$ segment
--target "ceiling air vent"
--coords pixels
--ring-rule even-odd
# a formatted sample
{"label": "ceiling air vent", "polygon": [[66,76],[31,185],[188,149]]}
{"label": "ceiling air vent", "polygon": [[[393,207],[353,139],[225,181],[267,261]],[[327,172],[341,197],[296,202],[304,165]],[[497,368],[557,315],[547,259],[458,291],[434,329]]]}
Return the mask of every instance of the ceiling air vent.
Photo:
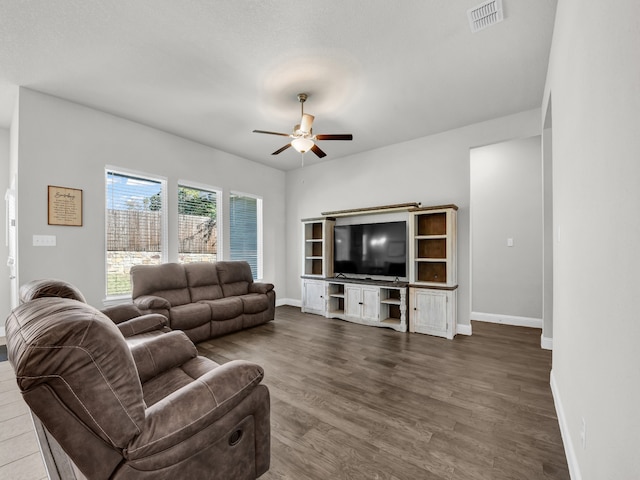
{"label": "ceiling air vent", "polygon": [[468,10],[467,13],[471,30],[474,33],[502,21],[504,17],[503,15],[502,0],[490,0]]}

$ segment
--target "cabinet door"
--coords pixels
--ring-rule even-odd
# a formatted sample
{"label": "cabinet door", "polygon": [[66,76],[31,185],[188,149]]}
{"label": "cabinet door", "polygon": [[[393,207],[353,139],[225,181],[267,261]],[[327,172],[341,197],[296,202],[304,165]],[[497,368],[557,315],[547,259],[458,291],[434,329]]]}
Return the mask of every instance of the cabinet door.
{"label": "cabinet door", "polygon": [[325,314],[326,307],[325,290],[326,286],[325,282],[309,281],[304,281],[303,304],[303,311],[311,313]]}
{"label": "cabinet door", "polygon": [[447,337],[449,314],[449,310],[448,292],[422,289],[413,289],[412,294],[412,306],[410,331]]}
{"label": "cabinet door", "polygon": [[346,316],[356,320],[361,318],[362,306],[362,287],[350,285],[345,285],[345,314]]}
{"label": "cabinet door", "polygon": [[370,321],[378,321],[379,319],[380,306],[379,293],[379,288],[375,287],[372,288],[368,287],[362,287],[362,306],[361,315],[363,320]]}

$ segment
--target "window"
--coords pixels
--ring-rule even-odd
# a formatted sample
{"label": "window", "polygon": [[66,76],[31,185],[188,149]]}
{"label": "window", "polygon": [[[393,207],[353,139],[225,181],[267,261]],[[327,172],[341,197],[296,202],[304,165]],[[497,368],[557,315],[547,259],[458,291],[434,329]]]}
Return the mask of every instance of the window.
{"label": "window", "polygon": [[106,248],[107,296],[125,295],[131,293],[130,274],[131,266],[139,264],[159,264],[166,260],[166,243],[165,180],[139,175],[125,173],[106,169]]}
{"label": "window", "polygon": [[230,198],[230,260],[245,260],[250,264],[254,279],[262,278],[262,199],[255,197],[237,193],[231,193]]}
{"label": "window", "polygon": [[185,263],[203,261],[216,261],[219,244],[218,217],[218,192],[213,190],[196,188],[184,185],[178,185],[178,247],[179,261]]}

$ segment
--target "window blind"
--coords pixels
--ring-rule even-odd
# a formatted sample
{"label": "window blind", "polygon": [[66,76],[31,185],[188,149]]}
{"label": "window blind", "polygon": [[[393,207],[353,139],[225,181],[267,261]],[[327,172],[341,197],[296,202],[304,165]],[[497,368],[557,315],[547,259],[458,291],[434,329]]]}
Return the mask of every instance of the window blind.
{"label": "window blind", "polygon": [[248,262],[252,270],[253,278],[257,279],[260,273],[261,261],[259,257],[260,251],[259,227],[261,220],[260,215],[261,199],[253,197],[237,194],[231,194],[230,199],[230,260],[243,260]]}
{"label": "window blind", "polygon": [[164,182],[149,178],[134,176],[107,170],[106,175],[106,236],[107,296],[131,293],[130,267],[137,264],[158,264],[162,262],[164,247],[163,231],[164,215],[163,194]]}
{"label": "window blind", "polygon": [[178,220],[179,260],[185,263],[201,261],[216,261],[218,245],[217,192],[208,190],[178,185]]}

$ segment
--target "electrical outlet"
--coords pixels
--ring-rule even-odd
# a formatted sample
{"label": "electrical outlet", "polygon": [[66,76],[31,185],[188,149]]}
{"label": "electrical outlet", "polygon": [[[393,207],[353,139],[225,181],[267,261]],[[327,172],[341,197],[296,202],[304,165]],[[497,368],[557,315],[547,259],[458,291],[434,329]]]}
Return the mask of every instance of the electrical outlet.
{"label": "electrical outlet", "polygon": [[583,416],[581,419],[581,427],[580,434],[581,444],[584,451],[586,448],[586,421]]}

